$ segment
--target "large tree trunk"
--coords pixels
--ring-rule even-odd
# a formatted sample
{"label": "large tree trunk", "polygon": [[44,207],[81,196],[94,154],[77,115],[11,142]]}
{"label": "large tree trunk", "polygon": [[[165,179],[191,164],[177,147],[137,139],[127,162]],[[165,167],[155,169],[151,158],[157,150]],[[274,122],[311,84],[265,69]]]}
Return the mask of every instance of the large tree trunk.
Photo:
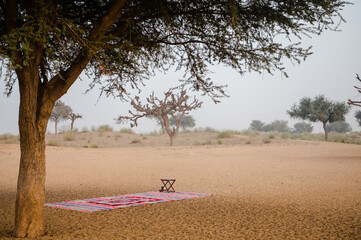
{"label": "large tree trunk", "polygon": [[43,219],[43,206],[45,198],[45,135],[48,121],[54,102],[49,100],[45,103],[41,101],[43,92],[39,92],[39,81],[34,72],[24,72],[18,74],[20,94],[19,119],[20,144],[21,152],[15,210],[15,225],[13,233],[14,237],[28,237],[33,238],[42,235],[44,230]]}
{"label": "large tree trunk", "polygon": [[325,141],[329,140],[328,139],[328,132],[326,124],[328,123],[324,122],[323,123],[323,127],[325,134]]}
{"label": "large tree trunk", "polygon": [[76,120],[71,120],[71,127],[70,131],[73,132],[73,128],[74,122]]}

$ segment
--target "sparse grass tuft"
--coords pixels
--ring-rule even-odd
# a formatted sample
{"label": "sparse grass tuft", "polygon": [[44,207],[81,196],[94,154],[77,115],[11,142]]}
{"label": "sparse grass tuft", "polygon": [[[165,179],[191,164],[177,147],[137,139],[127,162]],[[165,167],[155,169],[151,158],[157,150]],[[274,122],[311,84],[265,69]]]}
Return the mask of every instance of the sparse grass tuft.
{"label": "sparse grass tuft", "polygon": [[7,140],[14,138],[15,136],[11,134],[3,134],[1,135],[0,136],[0,141]]}
{"label": "sparse grass tuft", "polygon": [[89,147],[92,148],[98,148],[98,145],[94,144],[93,144]]}
{"label": "sparse grass tuft", "polygon": [[53,139],[52,139],[48,141],[46,145],[49,146],[60,146],[60,143],[57,141]]}
{"label": "sparse grass tuft", "polygon": [[228,130],[224,131],[223,131],[219,133],[217,137],[220,138],[232,138],[233,136],[233,135],[232,131]]}
{"label": "sparse grass tuft", "polygon": [[135,132],[130,128],[122,128],[121,130],[120,128],[120,133],[135,134]]}
{"label": "sparse grass tuft", "polygon": [[117,140],[122,137],[118,134],[116,135],[115,136],[115,140]]}
{"label": "sparse grass tuft", "polygon": [[75,136],[74,136],[73,132],[66,132],[64,135],[64,140],[67,141],[71,141],[75,140]]}
{"label": "sparse grass tuft", "polygon": [[111,126],[107,125],[102,125],[98,127],[98,130],[100,133],[109,131],[112,132],[113,130],[113,128]]}
{"label": "sparse grass tuft", "polygon": [[88,132],[89,130],[87,127],[83,127],[82,130],[82,132]]}
{"label": "sparse grass tuft", "polygon": [[265,139],[267,138],[263,139],[263,142],[266,144],[271,143],[271,140],[269,139]]}
{"label": "sparse grass tuft", "polygon": [[83,148],[88,148],[88,145],[84,145]]}
{"label": "sparse grass tuft", "polygon": [[217,143],[220,145],[223,144],[222,140],[218,139]]}

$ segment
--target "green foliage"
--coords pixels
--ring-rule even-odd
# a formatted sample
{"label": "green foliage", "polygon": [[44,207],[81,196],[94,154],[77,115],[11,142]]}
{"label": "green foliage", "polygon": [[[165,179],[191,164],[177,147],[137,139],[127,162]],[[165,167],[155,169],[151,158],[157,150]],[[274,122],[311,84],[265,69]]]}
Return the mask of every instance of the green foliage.
{"label": "green foliage", "polygon": [[[184,130],[188,128],[192,128],[196,126],[195,121],[195,119],[190,115],[187,114],[182,117],[181,125],[180,127]],[[176,120],[172,117],[169,118],[170,124],[170,126],[175,127],[176,125]],[[180,113],[176,114],[176,118],[179,119],[180,117]]]}
{"label": "green foliage", "polygon": [[327,124],[327,129],[329,132],[333,132],[344,133],[352,131],[352,129],[350,125],[347,122],[343,121],[336,121],[338,122],[333,122],[329,124]]}
{"label": "green foliage", "polygon": [[[10,13],[12,17],[6,20],[5,15],[0,18],[0,26],[6,26],[0,29],[0,59],[7,59],[6,64],[10,71],[23,69],[35,63],[34,59],[41,51],[42,57],[35,69],[40,69],[40,81],[45,84],[55,77],[59,83],[68,77],[64,72],[76,61],[87,63],[83,66],[94,80],[90,87],[102,82],[102,91],[107,95],[122,95],[127,85],[134,87],[151,75],[153,69],[165,70],[172,66],[185,69],[184,83],[215,97],[225,95],[222,86],[215,85],[206,77],[209,65],[221,62],[240,71],[272,72],[278,69],[286,75],[283,63],[285,58],[295,62],[300,62],[310,55],[310,49],[292,41],[288,43],[283,39],[319,34],[325,30],[335,28],[338,20],[343,20],[339,12],[347,3],[341,0],[319,1],[242,1],[238,0],[226,1],[155,1],[144,0],[136,1],[127,1],[124,6],[117,1],[38,1],[34,4],[27,5],[25,0],[17,3],[18,10]],[[12,88],[13,82],[8,74],[8,93]],[[5,4],[0,4],[0,11],[4,12]],[[112,75],[103,80],[102,75]]]}
{"label": "green foliage", "polygon": [[308,120],[312,122],[321,122],[325,123],[329,122],[331,123],[337,121],[345,121],[345,116],[351,108],[344,103],[340,102],[334,102],[329,100],[322,95],[318,95],[313,99],[306,97],[301,99],[299,105],[295,105],[287,112],[291,117],[304,120]]}
{"label": "green foliage", "polygon": [[283,120],[276,120],[269,124],[265,124],[262,128],[262,131],[267,132],[273,131],[276,132],[289,132],[290,130],[290,128],[288,126],[288,122]]}
{"label": "green foliage", "polygon": [[261,122],[263,121],[257,120],[252,120],[251,124],[250,125],[250,130],[255,131],[262,131],[263,127],[264,127],[265,123]]}
{"label": "green foliage", "polygon": [[269,134],[268,137],[268,139],[274,139],[275,138],[274,134]]}
{"label": "green foliage", "polygon": [[361,111],[359,110],[357,111],[356,111],[354,116],[355,116],[357,123],[358,121],[359,126],[361,126]]}
{"label": "green foliage", "polygon": [[313,131],[313,127],[312,124],[304,122],[300,122],[295,124],[294,125],[294,132],[297,133],[311,133]]}

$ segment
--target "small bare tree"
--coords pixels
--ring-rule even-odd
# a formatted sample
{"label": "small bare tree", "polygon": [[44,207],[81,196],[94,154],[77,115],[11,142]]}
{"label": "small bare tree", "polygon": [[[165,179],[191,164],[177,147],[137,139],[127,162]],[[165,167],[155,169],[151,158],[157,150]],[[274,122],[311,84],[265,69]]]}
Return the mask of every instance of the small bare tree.
{"label": "small bare tree", "polygon": [[[147,100],[147,104],[143,105],[140,100],[139,96],[136,96],[134,100],[131,101],[131,104],[136,111],[136,114],[129,110],[130,116],[119,116],[116,122],[121,123],[125,120],[131,120],[131,127],[137,126],[137,119],[144,117],[154,116],[162,120],[165,130],[170,138],[170,146],[172,146],[174,137],[176,136],[180,128],[183,116],[190,111],[201,107],[202,103],[194,97],[192,102],[188,103],[190,97],[186,94],[186,90],[182,90],[179,94],[175,94],[170,90],[165,93],[163,101],[154,96],[154,91]],[[171,129],[170,124],[169,117],[173,117],[176,122],[176,126]]]}
{"label": "small bare tree", "polygon": [[[348,104],[351,105],[352,105],[356,106],[361,107],[361,101],[353,101],[350,99],[348,99]],[[361,93],[361,87],[354,86],[355,89],[360,93]],[[357,80],[361,82],[361,79],[359,75],[357,73],[356,76]]]}
{"label": "small bare tree", "polygon": [[75,120],[79,118],[82,118],[82,115],[73,113],[72,111],[67,117],[67,120],[68,118],[71,122],[71,127],[70,131],[73,132],[73,128]]}

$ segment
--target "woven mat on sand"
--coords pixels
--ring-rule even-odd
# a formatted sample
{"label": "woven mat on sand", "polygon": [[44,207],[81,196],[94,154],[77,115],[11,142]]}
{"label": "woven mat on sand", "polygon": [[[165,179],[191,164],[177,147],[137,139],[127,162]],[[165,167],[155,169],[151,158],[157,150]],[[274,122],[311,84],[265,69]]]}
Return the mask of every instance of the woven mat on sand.
{"label": "woven mat on sand", "polygon": [[164,202],[195,198],[211,196],[211,194],[194,193],[180,192],[147,192],[145,193],[139,193],[126,195],[122,195],[109,197],[103,197],[95,198],[80,200],[68,201],[64,202],[48,203],[44,204],[45,206],[52,207],[88,212],[92,212],[109,210],[134,206],[150,204]]}

